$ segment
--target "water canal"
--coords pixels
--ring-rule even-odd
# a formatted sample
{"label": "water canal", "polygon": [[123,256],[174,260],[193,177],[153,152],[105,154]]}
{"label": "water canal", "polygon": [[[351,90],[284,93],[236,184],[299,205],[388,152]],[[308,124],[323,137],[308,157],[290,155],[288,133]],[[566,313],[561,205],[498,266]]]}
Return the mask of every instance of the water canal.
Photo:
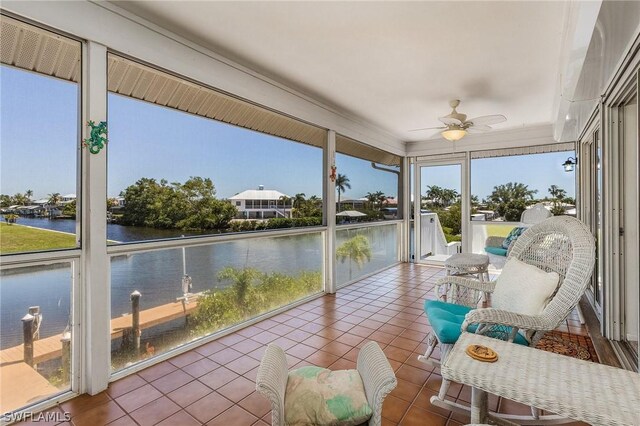
{"label": "water canal", "polygon": [[[314,232],[309,234],[235,241],[185,249],[186,270],[193,280],[193,292],[226,287],[228,283],[220,282],[217,277],[219,272],[226,267],[243,268],[254,268],[263,272],[277,272],[294,275],[302,271],[322,271],[323,242],[321,232]],[[40,306],[43,314],[43,321],[40,334],[41,338],[61,333],[67,325],[70,309],[72,274],[70,265],[66,264],[56,268],[46,267],[32,267],[2,272],[0,283],[0,328],[2,349],[22,343],[22,331],[21,320],[30,306]],[[182,294],[183,256],[182,249],[169,249],[129,255],[113,257],[111,261],[111,308],[112,318],[131,312],[130,295],[135,289],[142,294],[141,309],[146,309],[175,301]],[[369,227],[359,230],[341,231],[337,233],[338,245],[359,232],[364,233],[370,242],[373,257],[360,269],[353,263],[351,273],[353,278],[378,270],[395,262],[397,258],[396,225]],[[178,237],[186,233],[176,230],[163,230],[107,224],[107,239],[124,242]],[[64,232],[75,232],[75,221],[21,218],[19,224]],[[338,263],[338,284],[349,281],[349,263]]]}

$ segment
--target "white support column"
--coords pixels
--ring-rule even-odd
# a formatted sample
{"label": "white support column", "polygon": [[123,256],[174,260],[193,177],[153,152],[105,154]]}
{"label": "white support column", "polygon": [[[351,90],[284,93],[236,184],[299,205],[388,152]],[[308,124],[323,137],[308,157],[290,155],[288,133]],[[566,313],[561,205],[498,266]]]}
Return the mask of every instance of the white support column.
{"label": "white support column", "polygon": [[462,182],[461,186],[462,198],[461,221],[462,243],[462,251],[469,254],[472,250],[471,205],[471,195],[470,168],[470,158],[468,150],[466,156],[461,165],[461,176]]}
{"label": "white support column", "polygon": [[327,227],[324,246],[325,250],[325,292],[330,293],[335,293],[337,289],[337,275],[335,265],[336,215],[336,198],[335,181],[331,179],[332,166],[335,166],[336,132],[329,129],[327,137],[327,144],[326,148],[323,152],[323,176],[324,180],[323,191],[323,213],[324,223]]}
{"label": "white support column", "polygon": [[619,184],[617,172],[620,163],[619,152],[619,129],[620,121],[618,109],[605,104],[606,133],[604,134],[602,159],[603,185],[603,208],[602,217],[603,221],[604,257],[604,294],[606,295],[603,306],[603,313],[607,318],[604,336],[613,340],[620,340],[621,335],[620,288],[620,280],[619,276],[620,270],[620,238],[619,231],[620,227],[619,208]]}
{"label": "white support column", "polygon": [[421,179],[420,166],[416,158],[413,165],[413,179],[414,185],[412,193],[414,200],[414,230],[413,247],[414,257],[413,262],[418,263],[421,258],[421,226],[422,228],[421,219],[421,196],[420,189],[422,184]]}
{"label": "white support column", "polygon": [[401,174],[401,182],[402,196],[398,198],[399,204],[397,205],[399,214],[401,212],[403,220],[400,241],[401,239],[400,260],[402,262],[409,262],[410,229],[411,207],[410,169],[410,160],[407,156],[402,159]]}
{"label": "white support column", "polygon": [[[106,232],[107,217],[106,213],[107,183],[107,147],[96,154],[91,154],[87,148],[82,148],[82,243],[83,249],[82,266],[84,307],[82,331],[83,340],[82,349],[82,363],[83,381],[80,391],[96,394],[107,388],[110,375],[110,355],[111,351],[110,328],[110,272],[106,246],[107,239]],[[86,124],[90,120],[98,122],[107,120],[107,50],[105,46],[89,41],[83,48],[83,138],[90,137],[90,130]]]}

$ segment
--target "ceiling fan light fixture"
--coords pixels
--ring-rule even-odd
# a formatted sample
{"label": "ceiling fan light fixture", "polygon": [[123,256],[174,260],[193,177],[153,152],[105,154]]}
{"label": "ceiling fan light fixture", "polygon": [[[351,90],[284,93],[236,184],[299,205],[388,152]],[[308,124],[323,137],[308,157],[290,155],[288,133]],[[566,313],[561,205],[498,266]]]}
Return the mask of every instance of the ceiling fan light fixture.
{"label": "ceiling fan light fixture", "polygon": [[443,137],[449,141],[454,142],[459,140],[463,138],[467,133],[468,132],[464,129],[460,128],[449,128],[440,133]]}

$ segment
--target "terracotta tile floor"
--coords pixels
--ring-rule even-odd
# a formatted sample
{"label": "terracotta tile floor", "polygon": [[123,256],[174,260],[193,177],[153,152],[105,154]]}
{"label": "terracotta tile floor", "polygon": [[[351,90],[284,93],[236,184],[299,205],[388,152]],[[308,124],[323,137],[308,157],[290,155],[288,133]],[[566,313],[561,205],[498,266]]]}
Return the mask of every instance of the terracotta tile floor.
{"label": "terracotta tile floor", "polygon": [[[470,419],[430,405],[429,398],[438,392],[441,381],[439,372],[417,361],[416,356],[425,350],[425,340],[429,328],[422,307],[425,298],[432,297],[435,280],[444,274],[444,269],[408,264],[402,264],[360,281],[331,295],[322,297],[132,375],[112,383],[106,391],[94,396],[83,395],[52,409],[70,412],[73,425],[229,425],[233,426],[270,424],[270,407],[268,401],[255,392],[255,379],[259,362],[268,343],[273,342],[286,349],[289,367],[294,368],[310,364],[335,369],[354,368],[359,347],[370,340],[378,342],[387,356],[398,377],[398,387],[386,398],[383,410],[383,425],[463,425]],[[529,413],[529,407],[493,396],[490,400],[490,409],[513,413]],[[448,393],[452,399],[469,402],[470,388],[453,384]],[[586,334],[574,313],[560,329],[570,333]]]}

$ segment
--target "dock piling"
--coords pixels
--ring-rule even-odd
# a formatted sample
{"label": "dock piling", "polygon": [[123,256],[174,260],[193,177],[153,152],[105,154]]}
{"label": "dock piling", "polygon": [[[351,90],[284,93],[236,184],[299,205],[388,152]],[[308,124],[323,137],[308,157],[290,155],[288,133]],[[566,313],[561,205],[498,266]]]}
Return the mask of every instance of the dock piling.
{"label": "dock piling", "polygon": [[35,317],[28,313],[21,320],[23,324],[24,356],[24,362],[33,368],[34,362],[34,350],[33,341],[34,323]]}
{"label": "dock piling", "polygon": [[132,331],[135,351],[140,351],[140,340],[141,336],[140,321],[140,301],[141,293],[137,290],[131,293],[130,297],[132,304]]}
{"label": "dock piling", "polygon": [[70,379],[71,363],[71,332],[67,331],[63,333],[63,334],[60,340],[62,345],[62,378],[65,382]]}

